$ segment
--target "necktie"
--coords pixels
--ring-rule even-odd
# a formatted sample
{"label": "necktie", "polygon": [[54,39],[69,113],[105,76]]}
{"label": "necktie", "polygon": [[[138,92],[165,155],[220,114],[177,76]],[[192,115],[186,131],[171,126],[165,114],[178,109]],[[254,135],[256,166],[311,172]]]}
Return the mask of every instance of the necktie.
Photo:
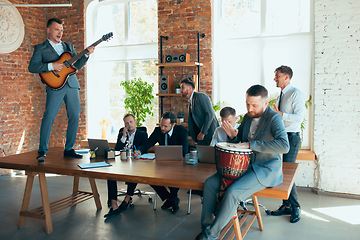
{"label": "necktie", "polygon": [[282,97],[283,94],[281,90],[280,95],[278,107],[278,110],[281,111],[280,109]]}
{"label": "necktie", "polygon": [[165,146],[169,145],[168,144],[168,133],[166,133],[165,136]]}

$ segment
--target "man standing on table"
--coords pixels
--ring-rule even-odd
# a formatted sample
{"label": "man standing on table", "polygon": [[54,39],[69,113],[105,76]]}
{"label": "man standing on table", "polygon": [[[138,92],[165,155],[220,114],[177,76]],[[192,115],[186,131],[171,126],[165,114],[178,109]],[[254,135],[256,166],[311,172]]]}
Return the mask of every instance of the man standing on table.
{"label": "man standing on table", "polygon": [[212,106],[210,99],[206,94],[199,92],[195,92],[195,82],[189,78],[185,78],[181,80],[181,86],[180,91],[183,97],[189,98],[189,106],[188,127],[190,135],[195,142],[200,145],[210,145],[215,129],[220,126],[219,124]]}
{"label": "man standing on table", "polygon": [[[293,71],[290,67],[282,65],[275,70],[275,76],[274,81],[276,82],[276,86],[280,88],[281,92],[276,101],[276,104],[274,104],[273,109],[282,115],[286,132],[290,145],[290,149],[288,153],[283,155],[283,162],[295,162],[297,157],[301,142],[300,133],[300,127],[304,117],[305,105],[305,99],[303,93],[298,89],[294,87],[289,83],[293,75]],[[278,210],[272,211],[271,215],[277,216],[284,215],[290,215],[290,223],[297,223],[300,219],[300,206],[298,199],[295,182],[289,196],[288,200],[283,200],[283,203]]]}
{"label": "man standing on table", "polygon": [[[52,127],[56,116],[64,100],[68,118],[68,123],[64,153],[64,157],[82,158],[82,155],[78,154],[74,151],[73,146],[75,143],[79,123],[80,107],[79,92],[80,86],[75,74],[69,76],[68,80],[64,87],[58,90],[54,90],[47,86],[46,89],[46,105],[44,114],[42,120],[40,132],[40,140],[37,159],[39,162],[43,162],[46,158],[46,154],[48,151],[48,144]],[[72,44],[63,42],[61,40],[63,33],[63,21],[56,18],[50,18],[47,23],[47,31],[48,39],[34,47],[34,52],[29,64],[28,69],[31,73],[44,73],[52,71],[61,71],[64,65],[64,64],[55,62],[65,51],[71,53],[74,57],[76,53]],[[77,69],[81,69],[86,63],[90,54],[94,52],[95,47],[92,46],[87,48],[87,53],[73,64]]]}
{"label": "man standing on table", "polygon": [[268,92],[265,87],[258,85],[254,85],[247,90],[246,95],[246,101],[247,113],[237,131],[231,125],[223,126],[231,142],[229,146],[241,149],[251,149],[254,154],[248,169],[241,178],[232,183],[225,192],[219,208],[215,217],[213,215],[216,208],[219,193],[221,185],[221,177],[217,172],[205,181],[203,204],[201,219],[201,224],[202,232],[195,238],[204,240],[217,239],[224,227],[236,213],[240,201],[244,201],[248,197],[255,193],[268,187],[273,187],[283,182],[282,163],[281,155],[289,151],[289,145],[286,132],[283,123],[281,115],[271,109],[268,105]]}
{"label": "man standing on table", "polygon": [[[137,151],[134,151],[134,156],[139,158],[139,156],[157,143],[160,145],[182,145],[183,155],[184,157],[188,151],[188,133],[185,127],[180,125],[176,125],[176,115],[171,112],[165,112],[161,118],[160,127],[156,127],[146,142],[140,146],[139,146]],[[170,192],[163,186],[150,185],[157,193],[161,199],[166,202],[160,207],[164,209],[172,208],[172,213],[175,214],[179,209],[179,201],[178,194],[179,188],[169,187]]]}

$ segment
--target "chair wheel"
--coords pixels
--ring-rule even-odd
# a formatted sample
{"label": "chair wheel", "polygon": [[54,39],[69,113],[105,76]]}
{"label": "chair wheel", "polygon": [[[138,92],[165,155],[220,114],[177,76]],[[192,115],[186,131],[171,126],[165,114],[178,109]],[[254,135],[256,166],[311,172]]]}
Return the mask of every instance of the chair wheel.
{"label": "chair wheel", "polygon": [[266,214],[269,215],[271,215],[271,211],[270,210],[266,210]]}
{"label": "chair wheel", "polygon": [[151,197],[150,199],[149,197],[148,202],[151,203],[153,202]]}

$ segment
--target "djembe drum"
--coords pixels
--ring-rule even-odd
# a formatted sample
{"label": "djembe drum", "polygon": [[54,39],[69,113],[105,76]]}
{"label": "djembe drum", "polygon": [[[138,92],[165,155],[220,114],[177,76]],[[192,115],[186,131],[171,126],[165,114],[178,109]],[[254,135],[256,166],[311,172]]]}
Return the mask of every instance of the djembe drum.
{"label": "djembe drum", "polygon": [[248,149],[241,149],[237,148],[229,147],[229,143],[218,143],[215,147],[215,151],[216,151],[215,155],[216,167],[218,173],[221,177],[221,184],[218,203],[217,205],[219,206],[224,194],[226,190],[233,182],[237,180],[247,171],[249,164],[252,160],[253,154],[252,150]]}

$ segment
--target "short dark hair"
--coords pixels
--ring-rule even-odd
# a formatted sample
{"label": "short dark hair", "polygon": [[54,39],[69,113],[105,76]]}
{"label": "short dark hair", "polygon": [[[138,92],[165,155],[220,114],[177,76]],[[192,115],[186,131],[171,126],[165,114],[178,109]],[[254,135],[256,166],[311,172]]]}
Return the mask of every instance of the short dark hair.
{"label": "short dark hair", "polygon": [[254,85],[250,87],[246,92],[247,95],[250,96],[261,96],[261,98],[266,99],[268,98],[268,92],[266,88],[264,86],[260,85]]}
{"label": "short dark hair", "polygon": [[176,122],[176,115],[172,112],[165,112],[164,114],[163,112],[162,118],[165,119],[170,119],[171,124],[177,123]]}
{"label": "short dark hair", "polygon": [[47,28],[48,28],[53,24],[51,23],[55,22],[62,25],[64,22],[60,19],[56,18],[52,18],[48,20],[47,24]]}
{"label": "short dark hair", "polygon": [[235,116],[236,114],[236,110],[234,108],[230,107],[226,107],[222,108],[220,112],[220,116],[223,118],[226,118],[230,116]]}
{"label": "short dark hair", "polygon": [[289,76],[290,80],[292,78],[293,74],[293,72],[291,68],[287,66],[283,65],[281,65],[281,66],[275,69],[275,72],[279,71],[280,72]]}
{"label": "short dark hair", "polygon": [[194,90],[195,88],[195,82],[191,79],[187,77],[183,78],[180,82],[180,84],[185,83],[186,85],[190,85]]}
{"label": "short dark hair", "polygon": [[134,120],[136,120],[134,115],[130,113],[127,113],[123,118],[123,120],[128,117],[130,116],[134,118]]}

